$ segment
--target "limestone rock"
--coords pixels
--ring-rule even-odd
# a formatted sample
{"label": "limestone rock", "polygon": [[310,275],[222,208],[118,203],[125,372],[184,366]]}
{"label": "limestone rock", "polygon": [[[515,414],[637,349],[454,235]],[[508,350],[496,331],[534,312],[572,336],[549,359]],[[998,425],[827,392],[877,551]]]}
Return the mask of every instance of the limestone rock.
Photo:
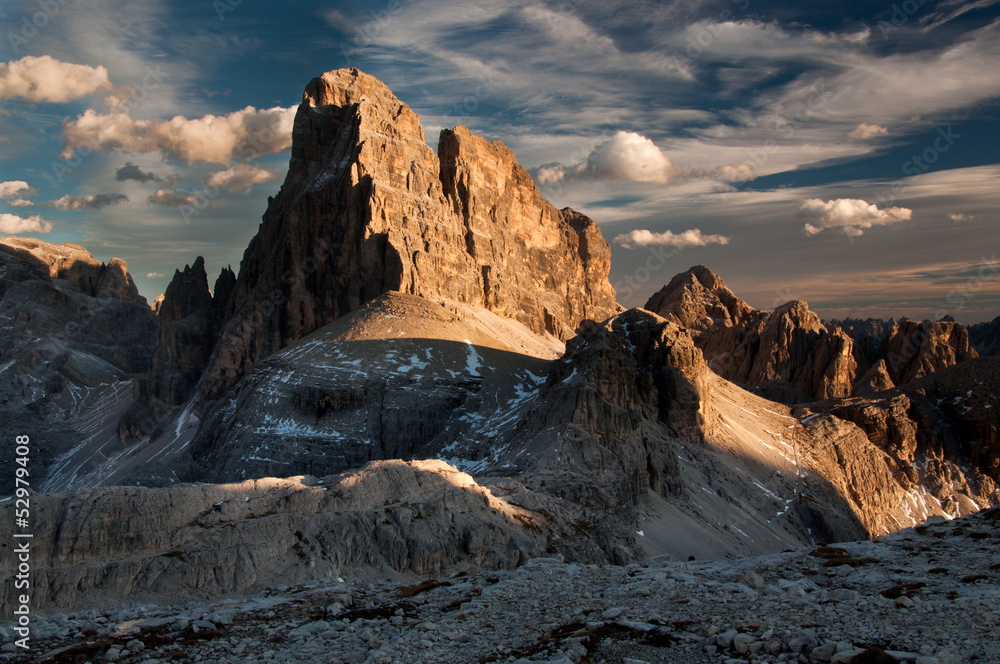
{"label": "limestone rock", "polygon": [[571,210],[557,210],[541,197],[525,171],[502,143],[485,141],[461,127],[443,132],[436,157],[428,146],[417,115],[378,80],[355,69],[343,69],[315,78],[307,87],[295,120],[289,172],[279,194],[271,200],[259,231],[245,253],[228,308],[226,326],[212,359],[203,388],[206,396],[217,397],[265,356],[350,312],[386,291],[446,298],[484,308],[522,323],[535,332],[567,340],[584,319],[601,320],[616,312],[615,295],[607,280],[610,250],[593,221]]}
{"label": "limestone rock", "polygon": [[990,322],[973,325],[968,328],[970,343],[980,356],[985,356],[1000,353],[1000,315]]}
{"label": "limestone rock", "polygon": [[891,389],[896,386],[889,374],[885,359],[880,359],[870,369],[855,382],[853,392],[854,396],[865,396]]}
{"label": "limestone rock", "polygon": [[192,265],[185,266],[183,271],[177,270],[161,300],[157,300],[156,313],[159,330],[157,346],[148,373],[137,382],[135,407],[124,416],[119,429],[119,435],[125,442],[134,442],[151,433],[157,421],[190,398],[206,367],[220,332],[222,318],[236,278],[230,268],[223,269],[216,282],[215,297],[209,289],[203,258],[199,256]]}
{"label": "limestone rock", "polygon": [[[131,377],[148,370],[155,342],[155,318],[129,276],[124,262],[114,259],[106,266],[77,245],[55,245],[30,238],[0,238],[0,320],[4,321],[0,338],[0,430],[30,433],[34,444],[32,486],[41,489],[57,456],[88,438],[115,435],[112,420],[117,420],[131,399]],[[0,480],[6,482],[15,467],[0,468]]]}
{"label": "limestone rock", "polygon": [[754,309],[736,296],[716,274],[701,265],[676,276],[647,302],[647,308],[689,329],[711,368],[726,379],[750,386],[762,395],[790,404],[849,396],[860,390],[864,393],[902,384],[977,356],[965,328],[953,321],[926,323],[847,319],[823,324],[804,301],[789,302],[769,312]]}
{"label": "limestone rock", "polygon": [[777,381],[787,384],[784,394],[804,393],[816,399],[850,395],[856,367],[851,339],[839,330],[828,331],[803,301],[788,302],[770,313],[754,309],[735,295],[719,277],[703,266],[697,266],[673,278],[670,283],[650,298],[647,308],[689,329],[711,368],[724,378],[741,383],[754,384]]}
{"label": "limestone rock", "polygon": [[230,397],[208,412],[201,432],[191,446],[191,479],[218,482],[286,472],[325,474],[342,471],[379,458],[416,459],[441,455],[474,467],[501,441],[511,435],[521,413],[529,406],[552,361],[563,351],[563,344],[534,335],[523,325],[481,309],[447,300],[387,292],[358,309],[264,359],[228,393]]}
{"label": "limestone rock", "polygon": [[887,363],[889,375],[897,385],[909,382],[966,360],[978,357],[978,353],[970,344],[968,332],[964,327],[954,321],[926,323],[904,320],[889,332],[882,346],[882,351]]}
{"label": "limestone rock", "polygon": [[[33,602],[36,607],[64,608],[97,600],[105,604],[156,600],[177,601],[190,597],[213,598],[261,591],[266,586],[287,585],[317,578],[364,578],[371,574],[407,578],[402,574],[440,575],[468,564],[488,569],[510,569],[543,552],[545,517],[509,504],[442,461],[383,461],[318,482],[316,478],[262,479],[227,485],[191,485],[160,489],[113,487],[63,495],[40,495],[32,502],[36,518],[32,551]],[[0,529],[9,541],[13,520],[11,504],[0,505],[7,522]],[[17,563],[8,555],[0,563],[0,576],[7,578]],[[4,583],[3,605],[13,605],[13,583]],[[475,546],[469,547],[470,533],[476,533]]]}

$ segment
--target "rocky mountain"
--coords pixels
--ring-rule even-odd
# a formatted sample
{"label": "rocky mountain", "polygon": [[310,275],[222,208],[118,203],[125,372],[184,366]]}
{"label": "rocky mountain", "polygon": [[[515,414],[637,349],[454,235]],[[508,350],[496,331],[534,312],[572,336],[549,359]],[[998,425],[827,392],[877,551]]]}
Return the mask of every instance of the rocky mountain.
{"label": "rocky mountain", "polygon": [[235,275],[230,268],[223,269],[216,281],[214,289],[210,291],[202,257],[198,257],[194,263],[176,272],[161,299],[157,301],[155,310],[159,331],[157,346],[146,375],[136,381],[136,403],[120,421],[119,434],[123,441],[136,442],[152,433],[157,422],[162,420],[176,407],[187,401],[203,375],[221,331],[225,311],[235,283]]}
{"label": "rocky mountain", "polygon": [[980,356],[992,355],[1000,352],[1000,315],[991,322],[974,325],[968,328],[970,343],[973,346]]}
{"label": "rocky mountain", "polygon": [[[571,565],[697,560],[755,556],[818,543],[870,538],[935,519],[958,517],[1000,503],[996,357],[976,358],[964,329],[951,322],[826,325],[799,300],[766,312],[751,308],[701,265],[677,276],[642,309],[620,311],[608,280],[609,250],[593,220],[546,202],[507,149],[458,127],[442,133],[437,156],[427,147],[418,117],[379,81],[356,70],[338,70],[310,82],[296,117],[289,171],[237,273],[223,269],[212,290],[201,258],[177,272],[154,312],[138,296],[122,264],[100,265],[78,247],[16,241],[1,252],[4,328],[0,389],[11,395],[0,413],[36,425],[37,443],[49,456],[35,474],[35,586],[47,608],[245,596],[279,584],[386,579],[511,570],[538,556],[560,556]],[[64,340],[56,328],[78,318],[86,331]],[[0,540],[11,526],[10,501],[0,501]],[[4,557],[0,577],[14,572]]]}
{"label": "rocky mountain", "polygon": [[[0,336],[0,430],[33,435],[38,443],[33,469],[39,479],[46,477],[59,458],[86,440],[104,441],[114,437],[118,418],[131,402],[133,377],[148,370],[155,345],[155,318],[135,286],[124,262],[114,258],[106,265],[75,244],[55,245],[30,238],[0,237],[0,316],[3,332]],[[4,486],[12,486],[13,464],[4,464],[0,476]]]}
{"label": "rocky mountain", "polygon": [[645,307],[691,330],[698,345],[715,371],[731,381],[754,386],[757,392],[775,400],[791,404],[846,396],[902,384],[978,356],[964,327],[953,321],[934,322],[861,320],[851,319],[824,324],[802,301],[789,302],[770,312],[755,310],[736,296],[719,277],[702,265],[679,274],[649,300]]}
{"label": "rocky mountain", "polygon": [[503,144],[475,136],[463,127],[442,131],[437,157],[427,145],[418,116],[380,81],[356,69],[332,71],[308,83],[294,123],[292,151],[288,174],[279,194],[271,200],[258,233],[246,251],[227,311],[227,322],[209,365],[201,391],[212,399],[220,396],[261,359],[389,291],[451,299],[455,302],[480,307],[522,323],[533,332],[566,340],[584,319],[601,320],[616,312],[615,295],[607,279],[611,252],[594,221],[570,209],[558,210],[542,198],[529,176]]}

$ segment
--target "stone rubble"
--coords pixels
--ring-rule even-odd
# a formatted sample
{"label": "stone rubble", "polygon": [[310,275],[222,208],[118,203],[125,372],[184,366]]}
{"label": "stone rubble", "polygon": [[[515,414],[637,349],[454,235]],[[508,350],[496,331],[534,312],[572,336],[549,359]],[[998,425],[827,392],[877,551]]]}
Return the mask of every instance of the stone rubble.
{"label": "stone rubble", "polygon": [[35,617],[33,650],[26,656],[13,645],[10,625],[4,626],[0,661],[153,664],[172,662],[273,664],[300,662],[365,664],[501,662],[697,664],[739,664],[904,662],[908,664],[950,664],[1000,661],[1000,509],[992,509],[955,521],[940,521],[868,541],[798,549],[762,557],[728,561],[674,562],[657,557],[626,567],[567,564],[557,557],[533,559],[514,571],[465,573],[408,587],[389,583],[343,583],[274,588],[253,597],[179,607],[144,605],[120,611],[89,611]]}

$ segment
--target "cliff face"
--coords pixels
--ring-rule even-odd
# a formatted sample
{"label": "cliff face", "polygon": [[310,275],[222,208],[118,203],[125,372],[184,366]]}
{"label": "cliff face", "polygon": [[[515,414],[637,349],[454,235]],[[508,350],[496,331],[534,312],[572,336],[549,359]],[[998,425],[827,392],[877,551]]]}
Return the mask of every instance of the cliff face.
{"label": "cliff face", "polygon": [[719,277],[703,266],[697,266],[676,277],[648,301],[645,308],[689,329],[712,369],[730,381],[753,384],[779,382],[795,393],[815,398],[829,398],[850,395],[857,365],[852,355],[852,340],[839,329],[829,331],[803,301],[789,302],[769,313],[751,307],[732,292]]}
{"label": "cliff face", "polygon": [[444,298],[481,307],[525,324],[532,331],[566,340],[584,319],[604,319],[616,312],[615,295],[607,279],[611,254],[594,221],[569,209],[559,211],[541,197],[528,175],[503,144],[478,138],[462,127],[443,132],[437,157],[427,145],[418,117],[379,80],[353,69],[330,72],[308,84],[295,121],[289,173],[279,194],[271,200],[258,234],[246,250],[226,315],[228,321],[212,359],[202,391],[209,397],[218,396],[264,356],[360,307],[385,291]]}
{"label": "cliff face", "polygon": [[969,332],[970,342],[973,346],[980,356],[985,356],[1000,353],[1000,316],[989,322],[979,323],[968,328]]}
{"label": "cliff face", "polygon": [[844,320],[823,324],[804,301],[791,301],[770,312],[754,309],[735,295],[716,274],[701,265],[678,275],[647,302],[646,308],[689,329],[712,369],[727,380],[755,386],[755,390],[772,399],[788,403],[796,403],[866,394],[900,385],[978,356],[966,329],[956,322],[919,323],[914,321]]}
{"label": "cliff face", "polygon": [[209,289],[203,258],[199,256],[192,265],[176,271],[162,298],[157,300],[155,310],[158,327],[157,347],[151,359],[149,371],[136,379],[135,404],[124,416],[119,425],[119,436],[123,442],[136,442],[151,433],[159,420],[190,398],[208,364],[213,349],[219,337],[222,320],[236,277],[230,268],[224,268],[217,279],[214,294]]}

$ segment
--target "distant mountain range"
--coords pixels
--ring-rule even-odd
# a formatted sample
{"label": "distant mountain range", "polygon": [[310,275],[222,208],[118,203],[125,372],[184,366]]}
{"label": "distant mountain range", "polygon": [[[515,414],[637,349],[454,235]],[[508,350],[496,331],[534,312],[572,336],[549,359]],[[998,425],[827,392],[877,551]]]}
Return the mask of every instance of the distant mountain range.
{"label": "distant mountain range", "polygon": [[[775,552],[789,546],[872,537],[942,516],[960,516],[1000,502],[1000,356],[1000,319],[968,329],[952,321],[822,321],[801,301],[790,302],[770,312],[752,309],[703,265],[680,273],[641,309],[622,310],[608,281],[610,250],[593,219],[546,202],[508,149],[459,127],[443,131],[436,156],[427,145],[418,117],[379,80],[353,69],[328,72],[308,85],[296,118],[290,168],[237,272],[226,268],[211,287],[201,257],[177,272],[153,311],[138,294],[123,262],[101,263],[80,247],[12,237],[0,241],[0,420],[3,431],[30,431],[36,448],[32,484],[50,494],[36,498],[48,517],[38,528],[43,603],[53,607],[250,592],[281,578],[443,573],[466,567],[513,567],[534,556],[560,552],[568,561],[624,563],[652,556],[718,558]],[[12,464],[4,464],[3,486],[11,486]]]}

